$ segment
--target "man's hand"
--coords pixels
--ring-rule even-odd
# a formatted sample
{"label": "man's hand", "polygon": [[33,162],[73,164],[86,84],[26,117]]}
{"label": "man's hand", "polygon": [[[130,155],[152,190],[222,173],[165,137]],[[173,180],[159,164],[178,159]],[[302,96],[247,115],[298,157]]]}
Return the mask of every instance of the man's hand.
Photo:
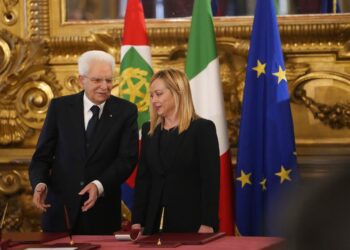
{"label": "man's hand", "polygon": [[134,229],[141,230],[141,224],[133,224],[131,227],[131,229]]}
{"label": "man's hand", "polygon": [[47,208],[51,207],[51,205],[50,204],[46,204],[45,202],[47,195],[47,188],[46,184],[42,183],[39,183],[35,188],[33,196],[33,202],[35,206],[43,212],[46,212]]}
{"label": "man's hand", "polygon": [[198,233],[213,233],[214,231],[212,227],[204,225],[201,225],[198,231]]}
{"label": "man's hand", "polygon": [[86,193],[88,193],[89,197],[84,203],[82,207],[82,211],[85,212],[94,206],[96,201],[98,197],[98,190],[97,186],[93,183],[90,183],[84,187],[79,193],[79,195],[83,195]]}

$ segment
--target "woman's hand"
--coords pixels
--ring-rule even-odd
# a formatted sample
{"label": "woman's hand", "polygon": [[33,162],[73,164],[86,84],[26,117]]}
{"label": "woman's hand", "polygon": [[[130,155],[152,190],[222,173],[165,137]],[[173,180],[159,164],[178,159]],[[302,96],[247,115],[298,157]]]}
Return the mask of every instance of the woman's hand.
{"label": "woman's hand", "polygon": [[142,230],[143,232],[141,225],[142,224],[133,224],[131,227],[130,237],[132,241],[133,240],[134,241],[138,239],[141,234],[142,236]]}
{"label": "woman's hand", "polygon": [[135,229],[138,230],[136,229],[141,230],[141,224],[133,224],[131,227],[131,229]]}

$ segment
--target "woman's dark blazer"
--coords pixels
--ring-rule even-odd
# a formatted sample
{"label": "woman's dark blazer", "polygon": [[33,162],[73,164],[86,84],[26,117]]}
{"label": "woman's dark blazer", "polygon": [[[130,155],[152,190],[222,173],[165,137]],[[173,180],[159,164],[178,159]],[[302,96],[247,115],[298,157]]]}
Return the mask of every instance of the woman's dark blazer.
{"label": "woman's dark blazer", "polygon": [[197,232],[201,224],[213,227],[216,231],[218,226],[218,213],[219,193],[220,171],[219,148],[214,122],[200,118],[191,122],[189,128],[179,135],[179,139],[174,146],[176,152],[174,158],[171,162],[163,162],[159,156],[159,139],[161,131],[160,125],[157,126],[153,135],[148,135],[150,123],[146,123],[142,128],[142,140],[140,161],[136,180],[135,197],[132,222],[141,224],[144,228],[144,234],[151,234],[157,232],[159,228],[161,205],[161,199],[166,206],[163,231],[174,232]]}

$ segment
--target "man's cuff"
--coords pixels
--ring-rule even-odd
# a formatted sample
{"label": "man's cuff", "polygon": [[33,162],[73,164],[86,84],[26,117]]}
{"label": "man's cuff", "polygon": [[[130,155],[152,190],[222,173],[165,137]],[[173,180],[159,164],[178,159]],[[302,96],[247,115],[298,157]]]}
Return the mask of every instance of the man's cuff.
{"label": "man's cuff", "polygon": [[98,190],[98,195],[99,197],[103,195],[104,191],[103,185],[102,185],[100,181],[96,180],[92,181],[93,184],[95,184]]}
{"label": "man's cuff", "polygon": [[38,187],[43,186],[45,187],[45,190],[47,190],[47,185],[45,183],[41,182],[39,183],[35,186],[34,191],[36,191]]}

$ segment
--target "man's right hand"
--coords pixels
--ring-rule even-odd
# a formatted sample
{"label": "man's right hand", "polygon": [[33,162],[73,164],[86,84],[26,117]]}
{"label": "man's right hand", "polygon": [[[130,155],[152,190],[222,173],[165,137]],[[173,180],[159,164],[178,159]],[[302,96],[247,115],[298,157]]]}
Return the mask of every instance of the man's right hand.
{"label": "man's right hand", "polygon": [[131,229],[137,229],[141,230],[141,224],[132,224]]}
{"label": "man's right hand", "polygon": [[50,204],[46,204],[45,202],[47,195],[47,188],[46,184],[42,183],[38,183],[34,190],[33,199],[33,201],[34,205],[43,212],[46,212],[47,208],[51,207],[51,205]]}

